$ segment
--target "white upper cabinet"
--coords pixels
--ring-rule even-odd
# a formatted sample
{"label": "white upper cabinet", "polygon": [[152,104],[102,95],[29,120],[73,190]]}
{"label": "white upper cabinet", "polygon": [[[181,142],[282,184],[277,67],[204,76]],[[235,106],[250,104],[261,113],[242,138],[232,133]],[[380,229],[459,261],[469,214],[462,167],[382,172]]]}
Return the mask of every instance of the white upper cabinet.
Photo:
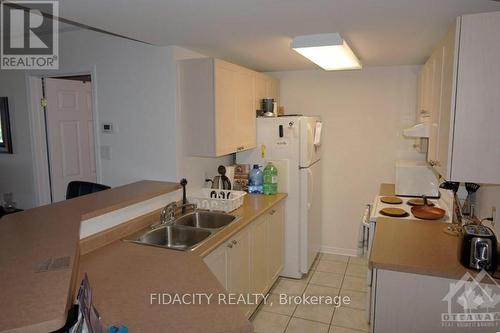
{"label": "white upper cabinet", "polygon": [[268,96],[268,93],[276,96],[279,89],[277,80],[263,74],[252,71],[243,67],[213,58],[201,58],[184,60],[180,62],[180,105],[183,122],[183,138],[187,153],[192,156],[215,157],[221,156],[253,148],[256,146],[256,110],[260,108],[260,99]]}
{"label": "white upper cabinet", "polygon": [[431,134],[429,140],[428,161],[442,177],[448,180],[500,184],[500,94],[498,93],[500,85],[500,39],[498,35],[500,28],[500,12],[467,15],[460,17],[434,51],[419,75],[419,91],[418,104],[420,120],[431,122]]}

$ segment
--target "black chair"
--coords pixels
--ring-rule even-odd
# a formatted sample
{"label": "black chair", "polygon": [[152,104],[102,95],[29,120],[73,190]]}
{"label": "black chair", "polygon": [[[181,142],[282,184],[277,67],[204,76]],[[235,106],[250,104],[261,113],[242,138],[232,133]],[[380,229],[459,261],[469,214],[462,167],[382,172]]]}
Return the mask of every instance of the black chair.
{"label": "black chair", "polygon": [[95,183],[80,181],[71,181],[67,187],[66,199],[70,199],[84,195],[106,190],[112,187]]}

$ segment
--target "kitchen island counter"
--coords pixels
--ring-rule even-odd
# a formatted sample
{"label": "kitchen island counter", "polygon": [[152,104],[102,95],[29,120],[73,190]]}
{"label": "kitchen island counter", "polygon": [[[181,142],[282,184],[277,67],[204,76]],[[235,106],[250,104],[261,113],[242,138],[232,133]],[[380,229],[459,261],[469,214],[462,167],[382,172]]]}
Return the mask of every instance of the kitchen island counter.
{"label": "kitchen island counter", "polygon": [[20,332],[24,333],[35,332],[51,332],[63,326],[66,320],[66,315],[69,308],[78,270],[79,254],[80,228],[81,221],[105,214],[176,190],[180,188],[179,184],[153,181],[142,181],[130,184],[60,202],[31,209],[2,217],[0,221],[0,285],[2,289],[0,299],[0,332]]}

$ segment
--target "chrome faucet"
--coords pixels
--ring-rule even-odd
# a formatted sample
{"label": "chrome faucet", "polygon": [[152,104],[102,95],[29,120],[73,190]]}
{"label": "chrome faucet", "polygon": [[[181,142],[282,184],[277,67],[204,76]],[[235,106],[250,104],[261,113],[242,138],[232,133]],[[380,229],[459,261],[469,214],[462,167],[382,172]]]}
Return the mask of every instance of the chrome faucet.
{"label": "chrome faucet", "polygon": [[176,202],[171,202],[162,209],[160,216],[160,223],[161,225],[166,224],[170,224],[174,221],[175,217],[175,213],[178,207]]}

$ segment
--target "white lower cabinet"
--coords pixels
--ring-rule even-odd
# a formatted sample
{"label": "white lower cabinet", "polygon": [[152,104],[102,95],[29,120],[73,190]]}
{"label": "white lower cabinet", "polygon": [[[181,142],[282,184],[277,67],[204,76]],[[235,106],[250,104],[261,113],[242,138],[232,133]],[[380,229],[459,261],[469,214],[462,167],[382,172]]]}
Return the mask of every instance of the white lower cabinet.
{"label": "white lower cabinet", "polygon": [[[279,276],[283,267],[284,235],[284,205],[280,203],[267,211],[261,216],[253,221],[246,227],[228,240],[203,259],[212,272],[227,291],[231,293],[245,294],[266,294]],[[258,304],[252,304],[241,307],[248,319],[255,310]]]}
{"label": "white lower cabinet", "polygon": [[469,295],[471,296],[469,304],[474,305],[474,301],[488,300],[489,295],[494,295],[486,291],[494,291],[499,288],[494,284],[475,283],[470,275],[469,281],[472,288],[472,293],[468,293],[467,287],[463,280],[379,269],[375,269],[376,273],[376,278],[372,287],[372,292],[375,296],[374,306],[371,310],[372,315],[371,328],[371,333],[414,333],[465,332],[469,333],[480,332],[497,332],[496,321],[453,321],[457,314],[489,313],[493,316],[499,311],[498,306],[491,303],[490,307],[484,304],[476,309],[463,310],[462,301]]}
{"label": "white lower cabinet", "polygon": [[272,283],[268,287],[270,288],[282,272],[284,265],[284,223],[285,219],[284,212],[284,205],[281,204],[269,211],[269,221],[267,229],[267,234],[269,235],[267,238],[267,253],[268,275],[267,279]]}
{"label": "white lower cabinet", "polygon": [[227,260],[227,252],[225,246],[220,246],[203,259],[204,261],[210,269],[217,279],[226,290],[228,289],[228,283]]}
{"label": "white lower cabinet", "polygon": [[[250,290],[251,284],[251,252],[250,254],[251,230],[247,227],[236,235],[225,245],[227,249],[227,284],[227,290],[232,293],[245,295],[251,292]],[[247,306],[242,306],[242,310],[248,318],[251,314],[251,307]]]}
{"label": "white lower cabinet", "polygon": [[269,287],[270,280],[268,273],[268,259],[269,255],[267,246],[269,219],[267,214],[252,222],[252,245],[251,249],[252,257],[252,273],[251,271],[252,281],[251,288],[253,293],[265,293]]}

